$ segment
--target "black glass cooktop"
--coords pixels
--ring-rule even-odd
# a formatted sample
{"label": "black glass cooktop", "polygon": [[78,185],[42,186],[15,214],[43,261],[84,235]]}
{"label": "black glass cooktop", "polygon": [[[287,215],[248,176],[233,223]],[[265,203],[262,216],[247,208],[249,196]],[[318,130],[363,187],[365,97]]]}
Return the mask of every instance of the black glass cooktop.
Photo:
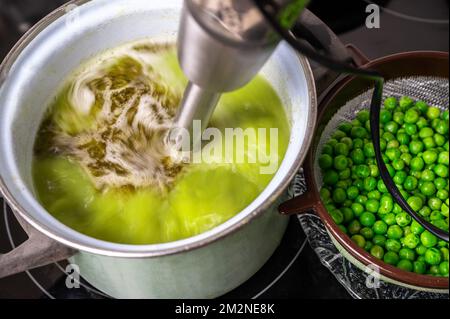
{"label": "black glass cooktop", "polygon": [[[366,29],[364,22],[367,15],[365,8],[372,2],[368,0],[351,0],[344,6],[329,5],[329,1],[313,0],[312,10],[335,30],[340,36],[344,43],[351,43],[358,46],[370,59],[398,52],[417,50],[431,50],[448,51],[449,42],[448,9],[448,1],[444,0],[425,1],[419,0],[386,0],[374,1],[386,8],[381,15],[381,29]],[[338,283],[335,278],[321,263],[309,245],[297,219],[292,217],[287,231],[279,248],[265,266],[245,284],[223,297],[234,298],[351,298],[345,288]],[[80,289],[68,289],[65,284],[66,276],[64,272],[65,264],[61,263],[37,269],[0,280],[0,298],[109,298],[82,280]],[[63,0],[0,0],[0,60],[4,57],[21,35],[36,22],[53,9],[67,1]],[[0,198],[0,253],[5,253],[25,240],[26,236],[5,203]]]}

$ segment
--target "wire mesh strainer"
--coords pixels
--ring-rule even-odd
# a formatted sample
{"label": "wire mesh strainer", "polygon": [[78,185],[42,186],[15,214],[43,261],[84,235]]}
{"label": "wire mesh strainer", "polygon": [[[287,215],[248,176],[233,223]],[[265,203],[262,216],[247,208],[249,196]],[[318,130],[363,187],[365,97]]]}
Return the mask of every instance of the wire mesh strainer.
{"label": "wire mesh strainer", "polygon": [[[373,82],[359,77],[347,77],[336,84],[327,94],[321,102],[319,119],[312,146],[304,165],[304,172],[308,189],[306,193],[281,205],[279,210],[284,214],[293,214],[309,212],[313,210],[321,219],[337,247],[348,257],[350,261],[359,267],[367,267],[378,270],[382,277],[395,283],[422,290],[448,290],[448,278],[421,275],[405,271],[384,263],[353,243],[351,239],[339,229],[327,211],[320,198],[319,191],[322,184],[322,178],[317,159],[323,145],[338,126],[343,122],[348,122],[355,118],[357,111],[369,108],[373,90]],[[437,106],[443,109],[448,109],[449,99],[449,80],[448,53],[432,52],[409,52],[383,58],[367,63],[364,68],[374,70],[384,75],[386,82],[384,89],[383,98],[390,96],[400,97],[406,95],[418,100],[423,100],[431,105]]]}
{"label": "wire mesh strainer", "polygon": [[[415,100],[421,100],[430,105],[438,107],[442,110],[449,110],[449,82],[447,78],[423,76],[414,76],[394,79],[386,82],[383,92],[383,100],[389,97],[395,97],[399,99],[403,96],[408,96]],[[332,135],[342,123],[349,122],[356,118],[357,113],[364,109],[369,110],[373,93],[373,89],[367,91],[347,102],[344,106],[340,108],[326,125],[320,137],[318,145],[315,151],[314,174],[316,185],[323,186],[322,176],[318,161],[319,156],[324,144],[330,139]]]}

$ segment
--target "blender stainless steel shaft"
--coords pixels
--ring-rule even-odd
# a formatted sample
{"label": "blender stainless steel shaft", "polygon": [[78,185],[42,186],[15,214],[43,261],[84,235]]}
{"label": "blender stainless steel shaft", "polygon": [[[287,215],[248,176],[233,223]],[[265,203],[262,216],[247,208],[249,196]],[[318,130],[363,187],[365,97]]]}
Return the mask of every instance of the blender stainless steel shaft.
{"label": "blender stainless steel shaft", "polygon": [[[183,128],[192,132],[193,120],[202,120],[202,129],[206,128],[222,93],[235,90],[247,84],[260,70],[271,55],[280,41],[279,37],[271,28],[252,0],[185,0],[181,18],[178,42],[178,57],[182,68],[189,81],[176,120],[176,128]],[[274,0],[280,8],[285,8],[296,0]]]}

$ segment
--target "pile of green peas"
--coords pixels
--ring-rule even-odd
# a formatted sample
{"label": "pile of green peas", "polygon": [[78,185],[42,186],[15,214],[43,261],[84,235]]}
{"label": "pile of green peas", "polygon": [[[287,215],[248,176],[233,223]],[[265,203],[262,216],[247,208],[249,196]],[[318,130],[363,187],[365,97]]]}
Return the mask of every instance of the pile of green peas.
{"label": "pile of green peas", "polygon": [[[376,162],[374,149],[370,134],[369,110],[361,110],[353,121],[341,124],[324,146],[318,160],[322,171],[323,183],[320,194],[327,210],[340,229],[345,233],[359,246],[377,258],[406,271],[437,276],[449,277],[449,245],[426,230],[414,220],[393,200],[380,176]],[[449,227],[449,112],[428,105],[422,101],[415,101],[409,97],[396,98],[392,97],[386,99],[380,114],[380,131],[383,159],[391,176],[409,205],[425,219],[440,229],[448,231]]]}

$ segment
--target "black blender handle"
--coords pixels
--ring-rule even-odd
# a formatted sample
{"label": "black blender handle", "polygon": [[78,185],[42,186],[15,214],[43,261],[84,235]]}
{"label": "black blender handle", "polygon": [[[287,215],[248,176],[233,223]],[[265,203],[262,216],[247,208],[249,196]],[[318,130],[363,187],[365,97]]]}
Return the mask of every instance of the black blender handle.
{"label": "black blender handle", "polygon": [[[425,220],[416,212],[412,209],[403,197],[392,179],[382,158],[380,143],[380,133],[379,129],[381,108],[383,96],[384,77],[379,73],[370,69],[357,68],[345,62],[321,54],[316,51],[296,37],[292,30],[285,29],[278,20],[277,13],[280,9],[278,4],[272,0],[254,0],[255,4],[266,19],[277,33],[296,50],[310,59],[328,68],[337,72],[358,76],[373,81],[375,85],[371,101],[370,114],[371,134],[375,150],[376,160],[382,179],[391,195],[401,208],[408,213],[411,217],[428,231],[440,239],[449,242],[449,233],[444,231]],[[314,34],[309,34],[310,38]],[[309,43],[315,43],[310,40]],[[320,41],[315,42],[320,44]]]}

